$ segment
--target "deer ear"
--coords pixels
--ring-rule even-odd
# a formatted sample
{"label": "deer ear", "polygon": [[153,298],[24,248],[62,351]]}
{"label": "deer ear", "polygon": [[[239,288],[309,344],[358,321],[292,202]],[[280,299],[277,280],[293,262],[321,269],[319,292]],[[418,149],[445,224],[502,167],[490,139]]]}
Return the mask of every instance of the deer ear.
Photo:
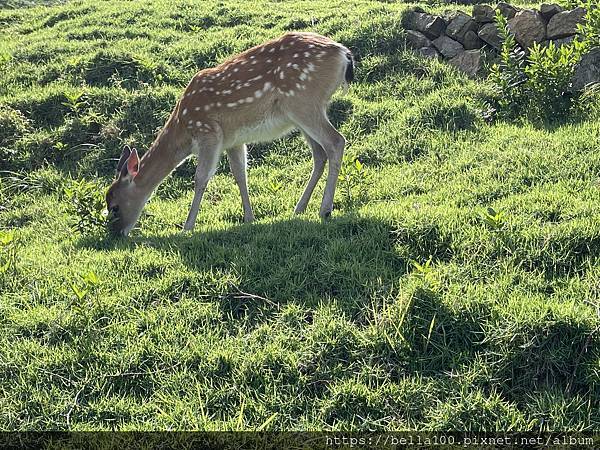
{"label": "deer ear", "polygon": [[131,178],[135,178],[138,172],[139,168],[139,159],[138,154],[136,148],[132,149],[129,157],[126,164],[127,169],[127,173]]}
{"label": "deer ear", "polygon": [[124,147],[116,168],[117,174],[120,172],[131,153],[131,148],[127,145],[124,146]]}

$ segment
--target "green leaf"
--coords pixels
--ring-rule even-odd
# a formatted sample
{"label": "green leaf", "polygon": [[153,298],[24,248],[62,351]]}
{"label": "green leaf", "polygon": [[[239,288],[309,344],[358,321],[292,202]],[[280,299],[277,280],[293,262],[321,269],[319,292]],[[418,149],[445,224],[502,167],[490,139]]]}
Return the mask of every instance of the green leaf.
{"label": "green leaf", "polygon": [[83,289],[83,290],[78,287],[75,283],[71,283],[71,288],[77,297],[80,301],[84,299],[88,292],[87,290]]}
{"label": "green leaf", "polygon": [[262,431],[266,429],[275,419],[278,415],[278,413],[274,413],[262,424],[257,428],[256,427],[256,431]]}
{"label": "green leaf", "polygon": [[91,271],[87,273],[82,277],[82,278],[86,284],[93,285],[98,285],[99,283],[99,279],[95,273]]}

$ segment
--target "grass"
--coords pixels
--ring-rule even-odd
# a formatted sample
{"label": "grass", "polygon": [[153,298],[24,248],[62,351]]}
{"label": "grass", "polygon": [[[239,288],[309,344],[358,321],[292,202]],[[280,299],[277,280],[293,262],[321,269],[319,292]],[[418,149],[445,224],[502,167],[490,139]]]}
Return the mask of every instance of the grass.
{"label": "grass", "polygon": [[[596,115],[579,116],[540,128],[528,123],[488,123],[481,118],[492,93],[485,81],[467,79],[445,64],[421,59],[406,50],[400,18],[407,5],[395,2],[229,2],[133,2],[81,0],[64,4],[0,10],[0,215],[0,428],[4,430],[253,430],[600,430],[600,221],[600,120]],[[74,232],[78,219],[64,190],[81,178],[107,187],[123,143],[147,149],[194,71],[268,38],[296,28],[324,33],[352,48],[358,60],[357,79],[346,97],[336,96],[329,114],[348,140],[348,173],[353,173],[356,156],[365,171],[339,186],[333,218],[325,223],[317,219],[321,182],[306,214],[296,218],[290,213],[310,172],[309,150],[297,134],[273,143],[251,146],[249,185],[257,222],[243,225],[239,195],[224,159],[206,194],[195,234],[179,233],[191,200],[193,161],[183,164],[158,190],[130,239],[112,240],[96,229]]]}

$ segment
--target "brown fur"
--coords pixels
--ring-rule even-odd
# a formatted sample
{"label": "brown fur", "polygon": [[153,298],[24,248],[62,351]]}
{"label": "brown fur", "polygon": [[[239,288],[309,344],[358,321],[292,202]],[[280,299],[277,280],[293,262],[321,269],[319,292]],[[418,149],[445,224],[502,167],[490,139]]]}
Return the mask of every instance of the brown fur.
{"label": "brown fur", "polygon": [[[246,219],[250,221],[253,217],[246,191],[245,143],[272,140],[296,127],[302,130],[313,149],[316,170],[296,210],[302,212],[314,187],[316,172],[321,172],[325,159],[330,159],[334,153],[334,172],[329,178],[321,211],[322,215],[328,215],[331,210],[338,169],[338,160],[343,150],[344,140],[328,121],[325,112],[326,105],[337,88],[344,84],[350,53],[346,48],[326,37],[311,33],[289,33],[281,37],[252,48],[223,62],[218,66],[200,71],[191,80],[165,126],[150,149],[140,160],[139,171],[133,180],[134,186],[123,187],[119,177],[111,187],[110,200],[114,203],[128,203],[136,221],[140,211],[139,202],[145,202],[155,187],[182,161],[192,154],[198,155],[199,162],[196,178],[196,192],[186,225],[189,230],[193,225],[205,185],[213,174],[221,151],[226,148],[242,195]],[[123,224],[122,228],[127,232],[133,224]]]}

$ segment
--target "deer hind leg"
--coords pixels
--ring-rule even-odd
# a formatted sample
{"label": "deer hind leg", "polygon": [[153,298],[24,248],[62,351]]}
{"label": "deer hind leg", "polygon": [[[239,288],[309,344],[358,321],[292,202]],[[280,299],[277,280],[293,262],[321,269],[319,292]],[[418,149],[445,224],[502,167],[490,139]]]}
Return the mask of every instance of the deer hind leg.
{"label": "deer hind leg", "polygon": [[216,134],[206,135],[199,140],[198,157],[198,162],[195,174],[194,196],[184,227],[185,232],[193,230],[200,207],[201,202],[208,183],[214,174],[222,151],[222,140],[219,134],[215,133]]}
{"label": "deer hind leg", "polygon": [[291,118],[298,127],[320,145],[326,154],[329,163],[328,172],[324,194],[319,213],[322,218],[330,217],[333,207],[333,203],[336,186],[340,171],[345,144],[345,138],[335,129],[326,116],[325,109],[323,108],[315,114],[314,110],[300,114],[292,113]]}
{"label": "deer hind leg", "polygon": [[245,144],[231,148],[227,150],[227,153],[232,174],[239,188],[244,212],[244,222],[251,222],[254,220],[254,216],[250,202],[247,181],[247,148]]}
{"label": "deer hind leg", "polygon": [[312,151],[313,159],[313,171],[303,193],[294,210],[295,214],[300,214],[304,212],[315,188],[324,171],[327,155],[323,147],[307,134],[302,132]]}

